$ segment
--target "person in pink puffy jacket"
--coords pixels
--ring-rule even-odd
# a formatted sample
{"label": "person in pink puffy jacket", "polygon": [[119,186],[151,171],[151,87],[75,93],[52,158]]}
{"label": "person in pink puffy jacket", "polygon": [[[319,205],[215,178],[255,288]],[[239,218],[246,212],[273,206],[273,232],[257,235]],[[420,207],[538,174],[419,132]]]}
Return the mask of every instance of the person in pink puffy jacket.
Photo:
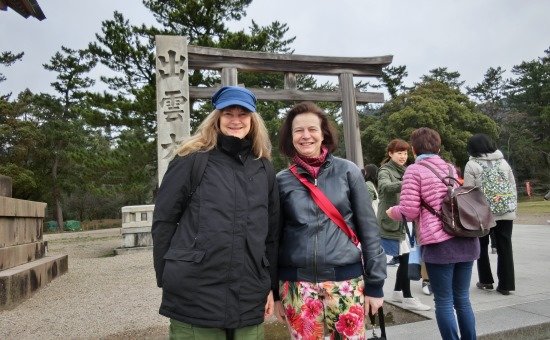
{"label": "person in pink puffy jacket", "polygon": [[427,269],[434,297],[436,319],[441,336],[444,340],[451,339],[476,339],[475,318],[470,302],[469,291],[472,273],[473,263],[479,256],[480,250],[478,238],[454,237],[446,233],[442,228],[441,221],[427,209],[421,206],[421,199],[436,210],[440,210],[443,199],[447,192],[447,187],[438,177],[427,168],[418,163],[424,163],[428,164],[443,176],[449,176],[449,166],[455,179],[457,175],[454,166],[444,160],[438,155],[441,147],[441,139],[439,133],[432,129],[424,127],[414,130],[411,134],[412,151],[415,158],[415,164],[409,165],[404,173],[399,205],[391,207],[385,212],[393,219],[401,220],[403,214],[408,221],[419,221],[417,232],[418,242],[422,247],[422,257]]}

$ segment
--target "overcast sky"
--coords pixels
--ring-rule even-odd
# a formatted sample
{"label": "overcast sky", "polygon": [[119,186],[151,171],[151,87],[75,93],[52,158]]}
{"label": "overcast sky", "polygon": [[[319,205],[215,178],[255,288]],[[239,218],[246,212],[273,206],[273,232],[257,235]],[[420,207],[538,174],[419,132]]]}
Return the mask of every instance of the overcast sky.
{"label": "overcast sky", "polygon": [[[501,67],[509,71],[515,65],[541,57],[550,46],[550,0],[357,0],[255,0],[247,10],[247,18],[229,26],[235,29],[247,29],[252,19],[263,27],[276,20],[289,25],[288,37],[297,36],[294,44],[295,54],[325,56],[364,57],[393,55],[393,66],[406,65],[409,75],[405,80],[408,86],[436,67],[447,67],[449,71],[458,71],[468,87],[481,82],[488,67]],[[0,93],[12,92],[16,95],[27,87],[34,92],[51,92],[50,85],[55,75],[41,67],[63,46],[79,50],[95,39],[95,33],[100,32],[102,20],[112,19],[114,10],[121,11],[132,24],[155,23],[153,16],[138,0],[97,0],[93,1],[37,0],[47,19],[40,21],[32,17],[25,19],[12,10],[0,11],[0,51],[25,52],[24,60],[6,68],[0,65],[0,70],[8,79],[0,85]]]}

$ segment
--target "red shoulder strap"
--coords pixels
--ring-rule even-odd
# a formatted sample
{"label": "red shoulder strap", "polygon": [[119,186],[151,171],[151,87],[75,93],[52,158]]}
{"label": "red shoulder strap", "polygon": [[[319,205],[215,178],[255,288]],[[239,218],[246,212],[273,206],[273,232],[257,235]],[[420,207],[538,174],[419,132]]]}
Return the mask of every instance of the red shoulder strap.
{"label": "red shoulder strap", "polygon": [[347,235],[356,246],[359,244],[357,237],[354,232],[346,223],[342,215],[330,201],[316,186],[311,183],[302,175],[296,172],[296,166],[292,165],[289,169],[300,182],[307,187],[310,191],[311,195],[313,199],[323,211],[337,226],[341,228],[343,232]]}

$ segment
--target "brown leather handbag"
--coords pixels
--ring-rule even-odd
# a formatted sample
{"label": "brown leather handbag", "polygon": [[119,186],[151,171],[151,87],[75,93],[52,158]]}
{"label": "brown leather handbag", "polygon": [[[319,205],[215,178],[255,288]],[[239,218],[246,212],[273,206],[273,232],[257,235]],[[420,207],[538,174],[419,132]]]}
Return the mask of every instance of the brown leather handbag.
{"label": "brown leather handbag", "polygon": [[453,236],[466,237],[482,237],[487,235],[492,227],[496,225],[492,212],[485,196],[477,186],[455,186],[458,181],[453,175],[452,166],[448,164],[449,170],[449,176],[443,177],[428,164],[421,162],[416,164],[418,164],[430,169],[447,187],[447,192],[442,204],[441,210],[437,211],[422,199],[420,204],[441,220],[443,230],[447,233]]}

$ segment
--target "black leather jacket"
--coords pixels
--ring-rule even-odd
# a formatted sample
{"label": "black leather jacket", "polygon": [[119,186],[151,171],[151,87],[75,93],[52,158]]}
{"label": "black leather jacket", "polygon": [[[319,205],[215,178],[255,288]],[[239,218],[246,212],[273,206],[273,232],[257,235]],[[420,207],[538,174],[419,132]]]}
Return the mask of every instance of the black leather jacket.
{"label": "black leather jacket", "polygon": [[386,277],[386,256],[380,245],[379,229],[366,184],[358,167],[350,161],[329,155],[320,169],[316,181],[302,168],[297,166],[297,172],[302,174],[322,191],[340,212],[348,224],[355,232],[362,246],[364,266],[361,266],[361,253],[348,237],[318,206],[313,200],[308,189],[287,169],[277,174],[281,202],[280,206],[281,216],[280,221],[282,225],[279,252],[279,280],[316,282],[348,280],[364,273],[365,283],[365,295],[373,297],[382,297],[384,281]]}

